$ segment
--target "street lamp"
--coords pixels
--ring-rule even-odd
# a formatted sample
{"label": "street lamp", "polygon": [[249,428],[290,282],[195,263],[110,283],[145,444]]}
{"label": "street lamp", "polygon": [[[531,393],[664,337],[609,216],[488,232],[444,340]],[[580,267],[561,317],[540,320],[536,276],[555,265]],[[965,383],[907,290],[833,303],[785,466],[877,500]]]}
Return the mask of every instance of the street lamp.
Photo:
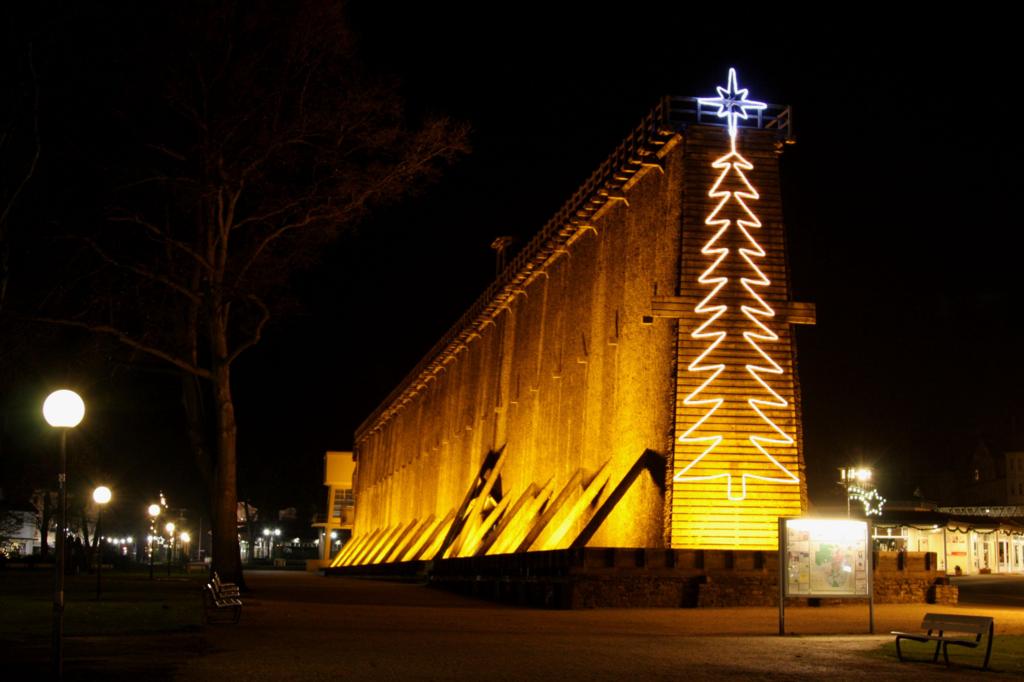
{"label": "street lamp", "polygon": [[182,531],[179,535],[179,540],[181,544],[182,550],[187,561],[191,561],[190,544],[190,534],[186,531]]}
{"label": "street lamp", "polygon": [[95,533],[96,539],[97,579],[96,598],[100,600],[101,592],[102,550],[101,521],[102,509],[111,500],[112,494],[110,489],[105,486],[99,486],[93,492],[93,500],[98,504],[97,513],[97,523]]}
{"label": "street lamp", "polygon": [[149,576],[152,581],[153,578],[153,545],[154,535],[152,531],[154,531],[156,520],[160,513],[161,509],[159,505],[154,503],[148,507],[148,512],[151,518],[151,532],[147,537],[147,543],[149,550]]}
{"label": "street lamp", "polygon": [[173,534],[175,529],[175,525],[173,522],[169,522],[165,525],[165,529],[168,535],[167,564],[167,575],[170,576],[171,568],[171,563],[173,551]]}
{"label": "street lamp", "polygon": [[852,489],[864,489],[870,483],[872,476],[872,469],[864,467],[844,467],[840,469],[840,485],[843,486],[846,494],[847,513],[848,519],[851,515],[851,509],[850,502]]}
{"label": "street lamp", "polygon": [[61,389],[50,394],[44,402],[42,411],[45,419],[50,426],[60,429],[60,448],[59,453],[60,463],[58,480],[59,486],[60,508],[53,603],[51,662],[54,674],[59,680],[62,676],[63,658],[62,643],[64,602],[64,572],[66,557],[67,503],[66,478],[67,465],[66,448],[66,438],[68,430],[75,427],[82,421],[85,411],[84,403],[80,396],[71,390]]}

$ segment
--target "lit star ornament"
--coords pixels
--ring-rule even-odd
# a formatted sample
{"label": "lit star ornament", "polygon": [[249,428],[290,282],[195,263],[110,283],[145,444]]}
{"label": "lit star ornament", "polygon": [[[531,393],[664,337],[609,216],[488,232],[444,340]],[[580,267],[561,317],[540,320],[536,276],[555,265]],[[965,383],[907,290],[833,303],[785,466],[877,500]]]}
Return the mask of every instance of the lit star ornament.
{"label": "lit star ornament", "polygon": [[735,142],[737,130],[737,119],[741,118],[745,120],[749,118],[748,110],[756,111],[765,109],[767,105],[764,103],[747,99],[748,90],[738,88],[735,68],[730,68],[728,74],[728,84],[726,88],[720,87],[716,88],[719,95],[717,98],[698,98],[700,105],[718,106],[717,117],[722,118],[727,118],[729,134],[732,141]]}

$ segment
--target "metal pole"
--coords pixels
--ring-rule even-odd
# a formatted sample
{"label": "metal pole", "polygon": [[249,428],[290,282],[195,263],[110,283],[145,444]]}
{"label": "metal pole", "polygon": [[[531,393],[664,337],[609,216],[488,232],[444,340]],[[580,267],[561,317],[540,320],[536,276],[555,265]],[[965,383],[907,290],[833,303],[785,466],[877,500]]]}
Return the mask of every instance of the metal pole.
{"label": "metal pole", "polygon": [[785,635],[785,596],[786,564],[785,554],[786,552],[786,544],[784,535],[785,525],[785,521],[781,516],[778,520],[778,559],[779,609],[779,636]]}
{"label": "metal pole", "polygon": [[851,518],[850,491],[850,484],[849,480],[850,476],[850,469],[848,468],[844,470],[845,492],[846,497],[847,515],[847,519]]}
{"label": "metal pole", "polygon": [[167,564],[166,566],[168,578],[171,574],[172,547],[173,537],[172,535],[168,540],[167,549]]}
{"label": "metal pole", "polygon": [[148,544],[149,560],[149,577],[151,580],[154,578],[153,569],[153,536],[150,532]]}
{"label": "metal pole", "polygon": [[868,518],[867,525],[867,535],[866,556],[868,572],[867,576],[867,580],[869,603],[869,634],[873,635],[875,631],[874,614],[874,586],[873,579],[874,565],[873,556],[874,558],[873,535],[873,522]]}
{"label": "metal pole", "polygon": [[101,595],[101,582],[102,560],[101,527],[102,505],[99,505],[97,513],[97,523],[95,533],[96,537],[95,544],[95,552],[97,564],[96,567],[97,574],[96,599],[99,600]]}
{"label": "metal pole", "polygon": [[943,526],[942,530],[943,542],[943,569],[944,575],[948,576],[949,572],[949,559],[947,543],[947,536],[948,532],[946,526]]}
{"label": "metal pole", "polygon": [[[51,661],[52,671],[56,679],[62,679],[63,667],[62,637],[63,631],[64,597],[64,579],[66,544],[65,540],[67,509],[66,484],[66,428],[60,428],[59,463],[60,467],[58,480],[60,513],[57,537],[55,572],[55,582],[53,598],[52,636],[51,651]],[[44,534],[48,529],[43,529]]]}

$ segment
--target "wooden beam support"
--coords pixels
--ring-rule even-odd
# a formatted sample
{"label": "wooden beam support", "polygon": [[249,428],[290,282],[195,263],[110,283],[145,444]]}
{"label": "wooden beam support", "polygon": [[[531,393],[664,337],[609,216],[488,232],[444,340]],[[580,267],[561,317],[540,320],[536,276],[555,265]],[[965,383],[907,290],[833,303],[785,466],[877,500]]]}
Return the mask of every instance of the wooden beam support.
{"label": "wooden beam support", "polygon": [[[657,296],[652,299],[650,318],[684,319],[697,318],[703,320],[706,316],[698,316],[693,311],[704,298],[690,295],[683,296]],[[787,302],[784,307],[775,304],[776,318],[788,324],[811,325],[816,324],[816,307],[814,303],[792,302]]]}

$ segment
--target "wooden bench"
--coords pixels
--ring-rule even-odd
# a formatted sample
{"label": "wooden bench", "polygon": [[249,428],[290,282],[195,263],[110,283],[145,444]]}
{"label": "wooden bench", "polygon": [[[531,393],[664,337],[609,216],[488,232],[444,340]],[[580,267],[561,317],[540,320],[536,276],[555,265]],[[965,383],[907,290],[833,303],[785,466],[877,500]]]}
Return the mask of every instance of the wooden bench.
{"label": "wooden bench", "polygon": [[187,574],[191,574],[194,572],[199,573],[203,573],[207,571],[208,567],[207,563],[203,561],[189,561],[186,565],[186,570]]}
{"label": "wooden bench", "polygon": [[219,595],[211,583],[207,583],[203,592],[206,623],[219,622],[228,622],[239,623],[242,605],[241,599],[237,597],[230,597]]}
{"label": "wooden bench", "polygon": [[900,646],[901,638],[921,642],[936,642],[936,648],[931,662],[936,662],[941,648],[946,665],[949,666],[948,645],[954,645],[975,648],[979,646],[983,637],[987,632],[987,646],[982,669],[986,669],[989,663],[994,631],[994,620],[990,617],[951,614],[929,613],[924,616],[921,627],[927,633],[911,633],[892,631],[896,638],[897,655],[900,661],[904,660]]}
{"label": "wooden bench", "polygon": [[[222,582],[218,574],[214,571],[212,581],[205,585],[203,592],[204,604],[207,624],[216,621],[239,623],[242,605],[239,589],[234,583]],[[220,617],[222,613],[225,617],[222,621]]]}
{"label": "wooden bench", "polygon": [[212,575],[212,579],[210,584],[219,596],[232,597],[239,597],[239,588],[235,583],[223,582],[217,572],[213,570]]}

